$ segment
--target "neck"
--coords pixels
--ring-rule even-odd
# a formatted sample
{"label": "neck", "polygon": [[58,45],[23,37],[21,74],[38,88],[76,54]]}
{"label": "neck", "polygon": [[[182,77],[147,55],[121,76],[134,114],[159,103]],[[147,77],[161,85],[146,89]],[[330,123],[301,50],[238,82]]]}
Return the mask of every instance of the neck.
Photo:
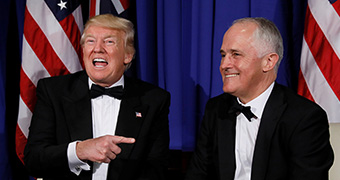
{"label": "neck", "polygon": [[241,102],[245,104],[249,102],[259,96],[265,91],[266,91],[271,84],[275,81],[276,77],[276,75],[274,76],[266,76],[268,77],[264,79],[255,85],[254,86],[252,93],[245,93],[247,94],[237,96]]}

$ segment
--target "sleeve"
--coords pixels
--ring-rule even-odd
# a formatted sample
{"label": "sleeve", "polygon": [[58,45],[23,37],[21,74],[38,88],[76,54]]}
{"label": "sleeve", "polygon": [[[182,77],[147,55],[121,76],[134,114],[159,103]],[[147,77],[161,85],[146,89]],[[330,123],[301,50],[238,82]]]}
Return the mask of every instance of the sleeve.
{"label": "sleeve", "polygon": [[289,144],[291,154],[290,159],[289,171],[291,180],[328,180],[328,172],[333,163],[334,157],[333,151],[329,139],[329,126],[326,113],[320,108],[314,109],[306,110],[302,119],[297,126],[292,135],[290,145]]}
{"label": "sleeve", "polygon": [[68,159],[68,164],[71,172],[72,172],[77,175],[79,175],[80,174],[82,170],[90,170],[90,166],[86,163],[82,161],[77,157],[76,152],[76,144],[80,141],[76,141],[71,143],[68,145],[67,153]]}
{"label": "sleeve", "polygon": [[[68,167],[67,151],[68,143],[59,143],[56,136],[56,112],[54,103],[57,101],[53,94],[52,90],[48,89],[47,83],[46,79],[41,79],[38,83],[36,91],[37,99],[30,125],[29,129],[29,133],[26,146],[24,152],[24,158],[25,166],[30,174],[35,177],[56,177],[67,174],[67,173],[71,173]],[[67,136],[67,132],[62,132],[66,136]]]}

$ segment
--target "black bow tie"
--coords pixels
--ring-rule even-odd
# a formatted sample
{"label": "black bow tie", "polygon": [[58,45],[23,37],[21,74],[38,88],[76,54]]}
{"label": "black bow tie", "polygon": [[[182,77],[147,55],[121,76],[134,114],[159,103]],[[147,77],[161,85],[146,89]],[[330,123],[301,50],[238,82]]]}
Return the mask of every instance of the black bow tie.
{"label": "black bow tie", "polygon": [[103,95],[107,95],[118,99],[122,99],[123,95],[123,88],[122,86],[118,86],[110,88],[105,88],[101,86],[94,84],[93,83],[91,87],[90,94],[91,98],[95,98],[100,96]]}
{"label": "black bow tie", "polygon": [[249,106],[244,106],[238,103],[239,102],[234,102],[232,106],[230,108],[229,113],[236,113],[238,115],[239,113],[243,113],[248,120],[251,121],[251,117],[252,118],[258,119],[257,118],[251,111],[251,107]]}

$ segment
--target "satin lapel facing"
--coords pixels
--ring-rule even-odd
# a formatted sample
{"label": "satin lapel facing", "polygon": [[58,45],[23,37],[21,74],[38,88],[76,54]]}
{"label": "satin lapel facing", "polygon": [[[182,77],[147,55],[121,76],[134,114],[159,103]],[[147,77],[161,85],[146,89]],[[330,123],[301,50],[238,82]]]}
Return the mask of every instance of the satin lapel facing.
{"label": "satin lapel facing", "polygon": [[287,105],[284,100],[285,99],[284,95],[278,86],[275,84],[272,92],[265,106],[260,125],[258,132],[256,143],[254,151],[253,161],[252,168],[252,180],[260,179],[264,179],[267,170],[268,162],[268,156],[271,145],[273,135],[276,129],[278,123],[282,114],[286,108]]}
{"label": "satin lapel facing", "polygon": [[[139,96],[137,92],[129,92],[129,87],[127,86],[126,85],[127,91],[123,98],[121,102],[120,110],[119,112],[117,125],[115,135],[117,135],[127,137],[132,137],[136,139],[137,142],[139,134],[139,133],[145,118],[146,118],[147,113],[148,109],[148,106],[144,105],[141,104],[140,95]],[[122,149],[120,156],[126,158],[128,158],[132,149],[134,145],[135,144],[119,144]]]}

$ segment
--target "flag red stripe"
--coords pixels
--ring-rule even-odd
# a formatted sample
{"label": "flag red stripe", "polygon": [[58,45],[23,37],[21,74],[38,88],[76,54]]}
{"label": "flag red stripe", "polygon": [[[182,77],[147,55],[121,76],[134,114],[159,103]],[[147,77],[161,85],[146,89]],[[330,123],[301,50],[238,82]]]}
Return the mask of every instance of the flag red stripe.
{"label": "flag red stripe", "polygon": [[120,0],[121,3],[125,11],[129,6],[130,4],[129,5],[129,0]]}
{"label": "flag red stripe", "polygon": [[62,27],[76,52],[77,52],[79,58],[82,66],[84,69],[84,64],[82,58],[81,59],[82,55],[81,48],[79,41],[80,42],[81,33],[74,18],[74,16],[70,15],[60,21],[61,28]]}
{"label": "flag red stripe", "polygon": [[16,145],[16,151],[17,155],[23,164],[24,164],[23,157],[24,159],[24,149],[27,142],[27,138],[25,136],[22,132],[18,124],[17,123],[16,130],[16,135],[15,139]]}
{"label": "flag red stripe", "polygon": [[310,92],[306,82],[302,73],[300,69],[298,79],[299,84],[298,82],[298,88],[297,93],[302,96],[303,96],[312,101],[315,102],[315,101]]}
{"label": "flag red stripe", "polygon": [[32,113],[36,102],[36,88],[34,84],[32,82],[27,76],[25,72],[24,72],[21,67],[20,76],[20,95],[22,99],[26,105],[30,110]]}
{"label": "flag red stripe", "polygon": [[337,13],[338,14],[340,14],[340,1],[339,0],[335,2],[332,4],[332,5],[335,10]]}
{"label": "flag red stripe", "polygon": [[57,55],[54,51],[50,44],[48,40],[40,28],[26,8],[24,28],[24,34],[26,38],[27,42],[31,47],[39,59],[51,76],[62,75],[69,74],[69,72],[65,66]]}
{"label": "flag red stripe", "polygon": [[90,11],[89,16],[91,17],[95,16],[96,12],[96,0],[90,0]]}
{"label": "flag red stripe", "polygon": [[316,62],[323,75],[331,88],[340,100],[340,81],[338,81],[340,78],[340,61],[320,28],[312,15],[308,5],[306,15],[304,35],[310,50],[313,55]]}
{"label": "flag red stripe", "polygon": [[[45,36],[43,30],[38,26],[42,24],[42,28],[46,27],[48,23],[55,23],[53,22],[46,22],[47,19],[36,19],[40,21],[37,23],[30,13],[26,6],[25,12],[24,33],[25,42],[23,42],[22,67],[20,71],[20,96],[18,120],[16,131],[16,151],[19,158],[23,163],[24,153],[24,149],[27,142],[28,127],[30,124],[30,119],[37,99],[36,96],[36,81],[40,78],[48,76],[54,76],[68,74],[70,73],[67,68],[70,67],[72,72],[80,70],[79,61],[81,54],[81,48],[79,43],[80,39],[81,29],[78,25],[82,25],[81,14],[79,7],[65,19],[59,22],[63,30],[59,29],[58,30],[61,40],[57,39],[58,42],[53,42],[55,37]],[[32,8],[32,13],[38,16],[44,16],[51,13],[44,10],[37,12],[41,9]],[[77,56],[79,57],[74,57],[62,59],[64,54],[59,54],[61,57],[55,52],[52,46],[56,46],[55,49],[62,53],[66,51],[73,56]],[[64,50],[58,49],[60,47],[69,48]],[[40,5],[47,5],[42,0]],[[55,44],[57,43],[65,43],[63,44]],[[74,49],[76,53],[72,50]],[[83,66],[82,61],[81,64]]]}

